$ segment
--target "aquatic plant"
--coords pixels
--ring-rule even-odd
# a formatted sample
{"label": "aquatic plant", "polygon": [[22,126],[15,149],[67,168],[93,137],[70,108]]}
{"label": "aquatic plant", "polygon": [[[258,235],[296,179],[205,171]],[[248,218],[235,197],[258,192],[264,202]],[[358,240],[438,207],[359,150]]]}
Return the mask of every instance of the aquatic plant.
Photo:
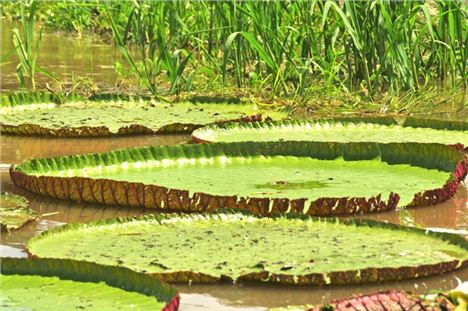
{"label": "aquatic plant", "polygon": [[216,103],[198,102],[190,102],[166,103],[145,97],[122,96],[110,94],[98,95],[87,98],[74,94],[63,96],[59,94],[45,94],[41,93],[33,94],[24,93],[5,96],[1,97],[0,112],[2,119],[0,123],[2,133],[25,135],[40,135],[65,137],[80,136],[102,136],[136,134],[163,133],[190,133],[196,128],[208,124],[229,121],[257,121],[262,119],[262,115],[282,118],[287,114],[280,112],[267,112],[250,103],[232,103],[225,101]]}
{"label": "aquatic plant", "polygon": [[448,310],[461,311],[466,309],[463,303],[459,303],[455,297],[451,298],[452,292],[434,292],[424,295],[417,295],[406,292],[394,290],[389,290],[365,295],[358,295],[351,298],[335,299],[328,303],[317,306],[308,305],[300,306],[290,306],[283,308],[274,308],[269,311],[338,311],[359,310],[371,310],[378,311],[391,310],[408,311],[412,310],[416,307],[422,311],[444,311]]}
{"label": "aquatic plant", "polygon": [[[115,41],[115,42],[124,58],[132,70],[153,95],[158,95],[157,77],[165,70],[170,83],[169,93],[180,93],[182,82],[184,80],[183,73],[192,54],[181,48],[174,50],[170,41],[168,41],[165,20],[165,16],[171,12],[170,8],[154,1],[151,5],[144,2],[133,2],[130,12],[126,12],[128,19],[124,29],[117,22],[119,15],[123,13],[107,6],[106,7]],[[130,38],[134,41],[137,47],[139,61],[134,57],[128,44]]]}
{"label": "aquatic plant", "polygon": [[[345,1],[341,2],[312,0],[258,2],[254,1],[234,1],[208,2],[188,1],[89,2],[75,1],[64,6],[63,2],[40,4],[39,17],[52,16],[48,22],[56,26],[113,33],[117,45],[130,68],[153,94],[160,93],[164,84],[169,81],[169,90],[175,93],[191,85],[219,87],[219,83],[254,88],[272,93],[302,96],[313,90],[318,81],[345,90],[354,89],[370,95],[389,90],[394,94],[409,90],[413,91],[440,83],[453,86],[466,86],[466,40],[468,28],[466,6],[461,0],[428,2],[422,1]],[[15,11],[12,7],[5,5],[7,11]],[[62,20],[67,15],[72,22]],[[186,77],[184,73],[188,68],[190,72]]]}
{"label": "aquatic plant", "polygon": [[308,141],[365,142],[408,142],[431,143],[442,143],[452,145],[460,144],[459,148],[463,149],[463,146],[468,146],[468,122],[458,121],[427,119],[408,117],[400,124],[392,117],[337,117],[333,118],[317,118],[310,120],[287,120],[244,123],[229,123],[211,125],[195,130],[192,134],[192,139],[196,142],[223,142],[246,141],[280,141],[285,140]]}
{"label": "aquatic plant", "polygon": [[44,68],[36,64],[38,55],[41,47],[43,27],[40,27],[38,36],[34,41],[35,33],[35,13],[37,2],[30,1],[28,15],[26,15],[24,2],[20,5],[21,13],[21,32],[17,29],[13,29],[13,43],[20,61],[16,68],[16,72],[21,86],[24,87],[28,84],[34,91],[36,87],[35,78],[36,71],[46,75],[48,78],[56,79],[55,76]]}
{"label": "aquatic plant", "polygon": [[13,309],[33,308],[35,310],[49,310],[53,306],[69,310],[74,309],[97,310],[124,310],[130,308],[136,308],[140,310],[152,310],[177,311],[179,304],[179,296],[176,290],[158,280],[122,267],[100,265],[84,261],[65,259],[34,259],[2,258],[1,273],[0,278],[2,285],[2,307]]}
{"label": "aquatic plant", "polygon": [[2,232],[5,231],[15,230],[20,228],[24,225],[36,219],[36,214],[34,210],[28,208],[28,203],[29,203],[27,199],[19,195],[2,192],[0,195],[0,227]]}
{"label": "aquatic plant", "polygon": [[31,160],[10,169],[11,178],[17,186],[36,193],[61,199],[108,204],[154,208],[164,211],[211,212],[224,208],[247,210],[263,216],[289,212],[328,216],[344,214],[360,214],[394,209],[398,206],[420,206],[436,204],[451,198],[468,171],[464,154],[454,148],[438,144],[398,143],[385,144],[371,143],[339,143],[300,141],[279,142],[248,142],[131,148],[91,155],[61,157]]}
{"label": "aquatic plant", "polygon": [[248,214],[226,212],[212,215],[151,215],[135,218],[123,218],[83,224],[74,224],[49,230],[29,241],[28,250],[33,256],[84,259],[101,264],[120,265],[172,282],[255,281],[299,285],[352,284],[407,279],[443,273],[465,266],[468,262],[467,242],[457,235],[429,233],[424,230],[362,220],[315,219],[302,215],[268,218],[258,217]]}

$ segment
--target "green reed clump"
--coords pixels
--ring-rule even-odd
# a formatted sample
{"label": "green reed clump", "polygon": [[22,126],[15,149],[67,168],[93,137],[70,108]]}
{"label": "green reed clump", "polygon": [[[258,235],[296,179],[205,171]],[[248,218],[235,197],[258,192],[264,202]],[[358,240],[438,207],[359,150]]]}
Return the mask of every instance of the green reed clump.
{"label": "green reed clump", "polygon": [[[183,73],[188,61],[192,54],[188,52],[183,48],[175,48],[172,44],[172,38],[167,36],[168,31],[167,28],[172,26],[166,23],[166,16],[170,16],[173,12],[173,7],[161,2],[149,3],[137,3],[136,1],[132,7],[107,7],[107,11],[109,18],[111,27],[117,47],[133,72],[145,86],[147,86],[152,94],[158,94],[158,79],[161,73],[165,72],[170,83],[169,93],[179,93],[181,86],[185,80]],[[119,15],[123,15],[128,17],[124,27],[117,23]]]}
{"label": "green reed clump", "polygon": [[[407,0],[400,1],[382,0],[339,1],[325,0],[275,0],[267,1],[245,0],[215,1],[192,0],[115,2],[74,0],[67,12],[84,10],[86,18],[91,16],[100,23],[77,20],[81,26],[68,26],[72,28],[110,29],[120,51],[139,81],[155,94],[167,89],[173,94],[194,87],[203,89],[223,86],[250,87],[276,95],[281,94],[303,96],[318,84],[325,83],[343,90],[361,91],[370,95],[380,92],[416,91],[440,83],[450,86],[467,85],[466,69],[468,45],[468,22],[466,4],[460,0],[447,1],[437,0],[431,2]],[[50,12],[58,3],[43,3]],[[76,14],[67,13],[73,21]]]}
{"label": "green reed clump", "polygon": [[35,2],[30,3],[28,12],[26,12],[24,3],[20,5],[21,15],[21,32],[18,28],[13,30],[13,44],[19,59],[19,62],[16,68],[16,72],[21,86],[24,87],[28,84],[34,91],[36,87],[35,78],[36,71],[37,71],[51,78],[56,79],[53,74],[36,64],[37,58],[41,47],[43,27],[41,27],[37,38],[35,40],[35,26],[34,17],[37,3]]}
{"label": "green reed clump", "polygon": [[[133,27],[135,33],[134,41],[138,43],[137,37],[141,36],[151,41],[149,29],[156,29],[160,32],[158,49],[163,49],[162,55],[168,55],[169,48],[184,50],[186,55],[193,53],[189,66],[214,75],[220,74],[224,85],[234,82],[237,87],[255,86],[269,90],[273,94],[301,94],[318,80],[371,93],[381,90],[391,90],[397,92],[404,90],[416,90],[430,83],[448,81],[452,86],[459,82],[466,84],[467,17],[465,5],[460,1],[440,1],[431,6],[423,1],[391,1],[387,0],[345,1],[342,5],[334,1],[307,0],[289,1],[247,1],[214,2],[194,1],[145,2],[149,12],[160,12],[164,15],[144,21],[135,14],[129,17],[142,27]],[[180,75],[168,70],[169,81],[174,81]],[[147,26],[146,35],[137,31]],[[184,57],[183,70],[187,65],[188,57]],[[165,57],[166,63],[177,58]],[[169,40],[171,44],[165,44],[163,39]]]}

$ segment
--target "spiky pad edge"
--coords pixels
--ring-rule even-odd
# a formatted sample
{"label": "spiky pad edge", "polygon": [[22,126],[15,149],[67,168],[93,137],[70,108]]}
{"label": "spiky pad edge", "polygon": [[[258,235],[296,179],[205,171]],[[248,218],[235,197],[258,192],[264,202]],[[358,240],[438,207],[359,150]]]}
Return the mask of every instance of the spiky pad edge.
{"label": "spiky pad edge", "polygon": [[[462,260],[455,260],[434,264],[429,264],[417,266],[405,266],[394,268],[368,268],[357,270],[349,270],[326,273],[315,273],[304,275],[275,274],[266,271],[244,274],[235,279],[225,275],[212,275],[191,271],[180,271],[165,273],[148,273],[149,275],[170,283],[187,283],[194,282],[198,283],[235,282],[249,282],[272,283],[297,286],[308,285],[340,285],[370,283],[411,279],[446,273],[464,267],[468,267],[468,259]],[[451,244],[456,245],[468,251],[468,241],[455,234],[426,231],[422,229],[381,222],[373,220],[357,219],[319,218],[301,214],[274,215],[272,218],[285,217],[289,219],[300,219],[306,221],[319,221],[359,226],[376,227],[394,230],[401,230],[441,239]],[[104,225],[120,224],[126,222],[147,220],[160,222],[174,217],[188,219],[221,219],[218,214],[198,214],[190,215],[168,214],[153,214],[135,217],[122,217],[93,222],[68,224],[45,231],[29,240],[28,245],[45,237],[69,230]],[[261,217],[246,211],[240,214],[256,217]],[[39,258],[31,253],[28,248],[28,253],[31,258]],[[236,213],[231,210],[223,210],[224,213]]]}
{"label": "spiky pad edge", "polygon": [[[260,129],[283,126],[299,126],[312,125],[324,123],[349,123],[353,124],[366,123],[380,125],[398,125],[397,120],[391,116],[365,116],[361,117],[355,116],[342,116],[340,117],[330,117],[316,118],[305,120],[270,120],[247,123],[243,124],[244,123],[225,122],[221,124],[213,124],[205,126],[196,130],[192,134],[192,141],[196,143],[210,143],[214,142],[203,138],[205,131],[212,130],[228,130],[237,128],[246,129]],[[407,117],[401,125],[402,127],[423,128],[427,128],[443,130],[464,131],[468,131],[468,122],[419,118],[411,117]],[[465,147],[462,143],[452,145],[456,148],[468,152],[468,147]]]}
{"label": "spiky pad edge", "polygon": [[198,129],[193,132],[191,137],[193,142],[198,143],[214,143],[212,141],[202,138],[205,131],[212,130],[227,130],[235,128],[245,128],[249,129],[264,128],[279,126],[301,126],[312,123],[324,123],[328,122],[357,123],[363,122],[367,123],[383,125],[396,125],[397,121],[391,117],[355,117],[351,116],[347,117],[343,116],[342,117],[326,118],[317,118],[306,120],[295,120],[293,119],[277,120],[255,121],[248,124],[239,124],[232,122],[225,122],[222,124],[215,124],[207,125]]}
{"label": "spiky pad edge", "polygon": [[[459,184],[466,176],[468,169],[468,159],[461,153],[447,146],[438,144],[398,143],[387,144],[367,143],[286,142],[262,142],[222,143],[198,145],[163,146],[123,149],[106,153],[30,160],[18,166],[10,166],[10,176],[16,186],[44,196],[81,202],[98,203],[125,206],[153,208],[168,212],[172,211],[193,212],[211,212],[225,208],[250,211],[259,215],[267,216],[289,212],[296,213],[303,213],[307,199],[263,198],[215,195],[197,192],[191,196],[187,190],[173,189],[157,185],[106,179],[101,178],[41,176],[34,175],[34,166],[57,167],[69,165],[79,166],[101,164],[147,159],[180,158],[180,154],[191,157],[223,155],[302,155],[311,156],[321,159],[332,159],[342,155],[346,160],[370,159],[380,156],[392,163],[403,163],[416,165],[421,162],[423,166],[441,169],[440,165],[450,165],[451,176],[443,187],[415,194],[410,206],[420,206],[440,203],[452,197],[455,193]],[[396,209],[400,198],[398,194],[391,192],[387,201],[383,200],[380,195],[368,198],[362,197],[327,197],[311,201],[307,211],[307,215],[316,216],[354,215]]]}
{"label": "spiky pad edge", "polygon": [[91,262],[66,259],[44,258],[25,259],[21,258],[10,258],[6,257],[1,259],[1,273],[4,275],[24,275],[55,276],[61,279],[77,281],[78,282],[104,282],[109,286],[123,289],[127,291],[132,291],[164,301],[166,304],[162,311],[174,311],[178,310],[180,302],[180,296],[176,289],[169,285],[161,282],[147,275],[133,271],[125,267],[111,266],[98,264]]}

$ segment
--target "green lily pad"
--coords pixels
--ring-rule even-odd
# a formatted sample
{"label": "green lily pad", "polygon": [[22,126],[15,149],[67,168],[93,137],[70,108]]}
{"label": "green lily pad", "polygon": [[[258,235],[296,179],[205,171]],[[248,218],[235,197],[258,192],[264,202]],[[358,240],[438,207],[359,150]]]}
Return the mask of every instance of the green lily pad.
{"label": "green lily pad", "polygon": [[21,196],[4,192],[0,193],[0,221],[1,231],[7,231],[14,230],[18,229],[24,225],[36,219],[36,214],[34,210],[28,208],[29,203],[27,199]]}
{"label": "green lily pad", "polygon": [[175,289],[155,279],[143,274],[134,272],[126,268],[100,265],[93,263],[81,261],[57,259],[34,259],[2,258],[0,281],[2,285],[0,296],[1,307],[10,310],[49,310],[57,308],[64,310],[126,310],[130,309],[141,310],[164,310],[168,311],[177,310],[179,303],[179,297]]}
{"label": "green lily pad", "polygon": [[468,244],[463,238],[449,234],[428,233],[423,230],[369,221],[354,221],[313,219],[306,216],[297,216],[264,218],[238,212],[209,215],[153,215],[137,218],[123,218],[85,224],[75,224],[53,229],[33,238],[28,244],[28,251],[34,256],[45,257],[82,259],[108,265],[119,265],[160,277],[168,281],[210,282],[220,280],[243,280],[277,282],[291,284],[338,284],[371,282],[412,278],[450,271],[468,263]]}
{"label": "green lily pad", "polygon": [[[73,97],[65,102],[58,104],[53,96],[42,95],[37,98],[25,96],[17,98],[3,97],[0,112],[2,133],[8,133],[30,135],[71,136],[102,136],[147,133],[189,132],[204,125],[228,121],[249,121],[261,119],[261,112],[254,104],[232,103],[204,103],[194,102],[164,103],[145,98],[98,97],[86,98]],[[276,116],[285,116],[281,112]],[[27,104],[29,99],[31,103]]]}
{"label": "green lily pad", "polygon": [[305,213],[311,215],[359,214],[393,209],[399,206],[436,204],[449,198],[455,193],[457,185],[466,175],[467,167],[466,160],[462,153],[450,147],[436,144],[389,144],[292,142],[252,142],[132,148],[91,155],[71,156],[32,160],[10,169],[11,178],[17,186],[36,193],[62,199],[129,206],[140,206],[168,211],[200,212],[228,208],[247,210],[265,215],[289,212]]}
{"label": "green lily pad", "polygon": [[461,144],[468,145],[468,122],[454,121],[431,120],[412,118],[408,118],[400,125],[391,117],[385,118],[352,118],[307,120],[299,121],[291,120],[245,123],[228,123],[208,126],[197,130],[192,134],[194,140],[200,142],[227,142],[250,141],[279,141],[283,140],[314,141],[355,142],[379,142],[383,143],[398,142],[413,142],[426,143]]}

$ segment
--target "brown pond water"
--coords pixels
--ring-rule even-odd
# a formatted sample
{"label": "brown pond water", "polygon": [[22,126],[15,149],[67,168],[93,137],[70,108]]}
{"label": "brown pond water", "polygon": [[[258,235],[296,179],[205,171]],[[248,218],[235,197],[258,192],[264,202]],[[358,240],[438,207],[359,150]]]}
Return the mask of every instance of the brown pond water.
{"label": "brown pond water", "polygon": [[[104,82],[110,85],[114,84],[116,77],[114,69],[114,63],[119,57],[119,51],[114,48],[111,43],[104,42],[96,37],[85,36],[78,38],[72,36],[68,36],[63,33],[50,33],[44,32],[40,51],[37,60],[37,65],[45,68],[59,77],[61,81],[72,82],[74,78],[83,77],[87,77],[97,83]],[[13,52],[12,56],[2,61],[0,68],[1,73],[0,78],[1,90],[15,90],[19,88],[19,84],[15,70],[18,60],[17,54]],[[12,29],[21,27],[19,23],[9,21],[0,19],[0,30],[1,56],[5,55],[14,48],[12,41]],[[38,88],[44,89],[45,83],[51,81],[49,78],[41,74],[36,74],[36,83]]]}
{"label": "brown pond water", "polygon": [[[16,164],[31,158],[81,153],[99,152],[129,146],[140,146],[152,144],[163,144],[172,145],[182,143],[189,139],[189,135],[172,135],[125,137],[92,139],[63,139],[32,137],[8,136],[3,135],[0,139],[1,151],[1,190],[21,194],[30,199],[30,206],[42,217],[37,221],[30,223],[17,232],[2,235],[0,248],[1,256],[26,257],[24,247],[28,239],[40,232],[65,223],[84,222],[120,216],[135,216],[149,213],[152,211],[141,209],[116,207],[63,201],[41,197],[15,188],[9,177],[8,170],[10,164]],[[345,297],[358,293],[368,293],[388,289],[401,289],[421,293],[433,289],[449,289],[455,287],[459,280],[468,280],[468,268],[456,272],[434,277],[424,278],[414,281],[391,282],[379,284],[352,286],[306,287],[295,288],[256,284],[230,285],[226,284],[214,285],[177,285],[182,294],[182,310],[263,310],[270,307],[285,306],[289,304],[299,304],[327,302],[331,299]],[[413,224],[423,227],[452,229],[468,237],[468,208],[467,204],[468,190],[465,185],[461,185],[455,197],[447,202],[431,207],[424,207],[409,209],[403,212],[388,212],[366,217],[394,223]]]}
{"label": "brown pond water", "polygon": [[[59,225],[76,222],[84,222],[122,216],[135,216],[151,212],[146,209],[122,208],[62,201],[45,198],[19,190],[11,182],[8,172],[9,165],[22,162],[30,158],[82,153],[99,152],[125,147],[158,144],[174,145],[190,139],[187,135],[168,135],[91,139],[57,139],[34,137],[4,136],[0,137],[0,166],[1,190],[25,195],[30,201],[30,206],[41,216],[39,220],[27,225],[19,231],[1,235],[0,256],[26,256],[24,249],[27,240],[40,232]],[[257,310],[294,304],[315,304],[360,293],[369,293],[381,290],[392,289],[407,290],[420,293],[433,289],[450,289],[456,286],[460,280],[468,280],[468,268],[439,276],[410,281],[355,286],[307,287],[294,288],[256,284],[230,285],[176,285],[182,294],[182,310]],[[118,54],[113,47],[96,39],[86,37],[79,39],[58,34],[49,34],[45,33],[40,54],[38,58],[38,64],[68,80],[74,77],[90,77],[96,82],[105,82],[112,85],[115,80],[113,65]],[[467,202],[468,192],[466,186],[462,184],[454,198],[442,204],[432,207],[423,207],[402,212],[390,212],[366,217],[385,221],[409,225],[413,224],[423,227],[452,229],[468,237],[468,209]],[[18,84],[14,70],[18,60],[14,56],[1,65],[0,81],[2,90],[17,90]],[[1,32],[0,42],[2,55],[11,49],[11,30],[16,24],[0,20]],[[48,79],[38,76],[37,82],[40,88]]]}

